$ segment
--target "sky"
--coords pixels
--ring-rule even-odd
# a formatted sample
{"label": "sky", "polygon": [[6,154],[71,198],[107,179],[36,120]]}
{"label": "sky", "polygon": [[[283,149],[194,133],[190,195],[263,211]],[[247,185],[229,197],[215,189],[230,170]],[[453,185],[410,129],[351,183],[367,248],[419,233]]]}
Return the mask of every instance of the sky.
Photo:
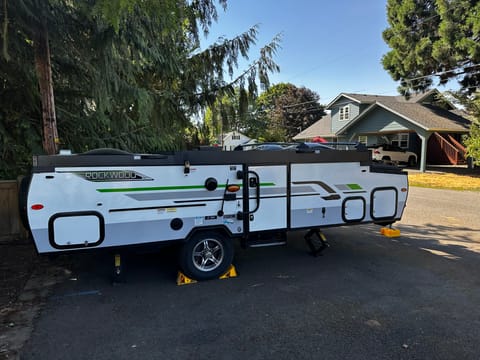
{"label": "sky", "polygon": [[[280,67],[280,73],[273,74],[270,78],[272,83],[289,82],[299,87],[304,86],[319,94],[321,104],[327,104],[342,92],[387,95],[397,95],[397,83],[393,81],[381,64],[381,57],[390,50],[382,38],[382,31],[388,27],[386,16],[386,0],[335,0],[331,1],[319,0],[229,0],[226,12],[220,9],[218,22],[213,25],[210,33],[204,44],[212,43],[220,36],[231,38],[245,31],[255,24],[260,25],[257,46],[250,50],[250,62],[256,59],[260,47],[269,43],[275,35],[282,33],[281,48],[274,59]],[[249,62],[241,62],[239,67],[246,68]]]}

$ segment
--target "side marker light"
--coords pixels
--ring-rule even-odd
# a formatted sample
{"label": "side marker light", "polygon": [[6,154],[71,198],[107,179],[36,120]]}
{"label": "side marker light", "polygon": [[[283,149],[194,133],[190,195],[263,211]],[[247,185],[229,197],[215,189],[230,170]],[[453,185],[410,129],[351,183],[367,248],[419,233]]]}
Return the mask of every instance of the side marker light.
{"label": "side marker light", "polygon": [[227,187],[227,191],[230,192],[236,192],[240,190],[240,186],[239,185],[231,184],[233,185],[228,185]]}

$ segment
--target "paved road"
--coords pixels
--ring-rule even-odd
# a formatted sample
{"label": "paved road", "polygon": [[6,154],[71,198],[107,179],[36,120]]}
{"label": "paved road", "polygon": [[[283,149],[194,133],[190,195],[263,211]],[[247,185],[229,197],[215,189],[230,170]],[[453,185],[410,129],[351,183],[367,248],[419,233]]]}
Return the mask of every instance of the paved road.
{"label": "paved road", "polygon": [[108,283],[109,259],[99,256],[75,261],[72,278],[57,287],[36,323],[32,337],[23,350],[22,359],[462,359],[478,359],[480,352],[480,283],[478,279],[480,234],[480,194],[412,188],[404,218],[398,226],[402,231],[402,238],[391,239],[379,236],[377,226],[367,225],[329,229],[324,232],[332,245],[321,258],[308,257],[301,234],[290,234],[288,247],[237,250],[235,261],[240,277],[177,287],[175,283],[175,252],[171,249],[156,255],[135,255],[130,260],[128,283],[113,287]]}

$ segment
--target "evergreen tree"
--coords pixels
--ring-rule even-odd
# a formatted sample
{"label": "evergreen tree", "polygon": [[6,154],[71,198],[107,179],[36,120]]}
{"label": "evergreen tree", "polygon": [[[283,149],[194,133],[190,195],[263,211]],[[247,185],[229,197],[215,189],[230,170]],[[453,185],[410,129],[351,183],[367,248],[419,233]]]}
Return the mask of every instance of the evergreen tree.
{"label": "evergreen tree", "polygon": [[[74,2],[67,0],[5,0],[2,16],[3,57],[0,61],[0,78],[2,82],[2,107],[0,111],[1,161],[2,176],[16,176],[14,168],[23,173],[32,153],[38,153],[41,146],[41,135],[52,117],[42,117],[41,103],[46,90],[39,86],[42,77],[35,65],[35,51],[39,26],[43,26],[48,39],[56,113],[54,120],[58,123],[59,145],[77,152],[99,147],[115,147],[137,152],[151,152],[182,147],[185,141],[185,129],[190,126],[190,117],[225,93],[232,93],[234,87],[256,89],[257,80],[262,86],[268,86],[268,72],[279,70],[272,58],[278,46],[278,37],[263,48],[259,57],[238,78],[227,80],[224,73],[233,74],[239,58],[247,56],[250,47],[256,40],[258,29],[254,27],[232,39],[221,39],[206,50],[200,50],[199,35],[206,33],[218,16],[214,1],[142,0],[79,0]],[[226,1],[219,1],[223,7]]]}
{"label": "evergreen tree", "polygon": [[471,116],[472,122],[469,134],[464,136],[464,143],[466,147],[467,151],[467,156],[471,157],[475,162],[477,166],[480,166],[480,91],[474,94],[466,94],[459,91],[454,92],[450,92],[449,94],[454,97],[455,101],[458,101]]}
{"label": "evergreen tree", "polygon": [[265,124],[260,124],[257,120],[255,114],[255,97],[250,94],[245,90],[240,88],[236,88],[233,94],[227,94],[222,97],[217,99],[207,110],[204,117],[204,123],[207,124],[212,131],[212,135],[214,139],[219,139],[224,134],[231,131],[238,131],[252,138],[260,137],[264,129]]}
{"label": "evergreen tree", "polygon": [[469,135],[464,138],[464,142],[466,146],[467,152],[467,156],[471,157],[476,165],[480,167],[480,124],[477,122],[473,122],[470,131]]}
{"label": "evergreen tree", "polygon": [[[384,31],[383,37],[392,50],[385,54],[382,60],[384,68],[390,73],[393,79],[401,81],[399,89],[401,93],[407,95],[411,92],[420,92],[430,87],[437,78],[439,84],[444,84],[452,79],[457,79],[461,89],[456,95],[463,103],[474,117],[480,119],[480,114],[478,105],[480,96],[480,0],[388,0],[387,7],[387,16],[390,27]],[[476,159],[480,158],[480,133],[478,129],[478,125],[474,122],[471,128],[470,134],[465,140],[468,154]]]}
{"label": "evergreen tree", "polygon": [[399,90],[404,94],[423,91],[433,84],[436,77],[441,85],[453,78],[458,79],[462,90],[472,94],[480,86],[480,1],[476,0],[387,0],[387,17],[390,27],[385,30],[383,34],[384,39],[392,50],[385,54],[382,60],[384,68],[389,72],[394,80],[399,80],[401,84]]}

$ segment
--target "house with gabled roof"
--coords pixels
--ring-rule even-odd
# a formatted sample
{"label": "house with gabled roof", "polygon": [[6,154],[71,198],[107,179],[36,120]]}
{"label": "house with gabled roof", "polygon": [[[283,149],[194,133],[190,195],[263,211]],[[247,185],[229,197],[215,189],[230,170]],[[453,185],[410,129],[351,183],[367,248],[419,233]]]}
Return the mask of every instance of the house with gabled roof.
{"label": "house with gabled roof", "polygon": [[[335,133],[332,132],[332,120],[330,114],[323,115],[324,116],[309,127],[305,129],[295,136],[292,140],[312,140],[317,137],[321,137],[330,142],[335,142],[337,137]],[[317,134],[322,134],[321,136]]]}
{"label": "house with gabled roof", "polygon": [[238,145],[240,145],[248,143],[252,140],[251,138],[238,131],[232,131],[222,135],[222,149],[226,151],[231,151],[235,149]]}
{"label": "house with gabled roof", "polygon": [[[328,121],[320,120],[294,137],[295,140],[308,140],[316,136],[327,138],[336,141],[357,141],[369,145],[388,143],[416,153],[418,157],[421,171],[425,171],[427,163],[432,164],[458,164],[465,163],[465,149],[461,143],[462,135],[469,133],[471,121],[461,114],[458,109],[441,95],[438,90],[434,89],[427,92],[406,98],[402,96],[390,96],[341,93],[325,108],[331,112]],[[324,121],[322,125],[316,123]],[[327,122],[331,122],[329,128]],[[315,129],[321,130],[316,133]]]}

